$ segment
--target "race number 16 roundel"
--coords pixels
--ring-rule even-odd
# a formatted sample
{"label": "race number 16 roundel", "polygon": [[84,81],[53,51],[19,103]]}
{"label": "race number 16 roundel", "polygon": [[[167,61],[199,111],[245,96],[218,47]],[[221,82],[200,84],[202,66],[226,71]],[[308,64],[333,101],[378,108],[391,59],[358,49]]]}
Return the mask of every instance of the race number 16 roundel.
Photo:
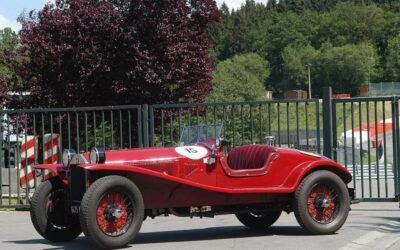
{"label": "race number 16 roundel", "polygon": [[199,146],[185,146],[181,147],[176,147],[175,150],[177,153],[188,158],[193,159],[191,160],[196,160],[204,158],[207,154],[208,153],[207,149],[204,148]]}

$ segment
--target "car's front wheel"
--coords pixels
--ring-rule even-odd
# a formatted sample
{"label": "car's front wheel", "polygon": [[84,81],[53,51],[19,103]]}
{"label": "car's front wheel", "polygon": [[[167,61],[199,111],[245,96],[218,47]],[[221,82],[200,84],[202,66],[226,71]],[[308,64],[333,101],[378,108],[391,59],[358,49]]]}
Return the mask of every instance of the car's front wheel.
{"label": "car's front wheel", "polygon": [[137,186],[130,180],[124,177],[118,176],[106,176],[96,181],[89,187],[82,200],[80,214],[80,221],[82,229],[86,237],[94,243],[98,247],[104,249],[113,249],[125,246],[131,242],[137,234],[141,227],[144,216],[144,204],[142,196]]}
{"label": "car's front wheel", "polygon": [[311,234],[331,234],[340,229],[346,220],[350,209],[350,197],[346,185],[340,177],[334,173],[325,170],[321,170],[312,173],[304,178],[296,190],[293,205],[293,209],[297,220],[302,227]]}
{"label": "car's front wheel", "polygon": [[236,214],[236,216],[241,223],[247,227],[252,229],[256,229],[267,228],[269,227],[277,221],[280,216],[282,211],[270,211],[272,212],[252,213],[240,213]]}
{"label": "car's front wheel", "polygon": [[81,230],[78,216],[68,213],[67,211],[65,195],[65,186],[56,176],[51,179],[41,183],[35,191],[31,200],[31,208],[30,210],[31,220],[38,233],[48,240],[54,242],[58,242],[71,241],[80,235],[82,231]]}

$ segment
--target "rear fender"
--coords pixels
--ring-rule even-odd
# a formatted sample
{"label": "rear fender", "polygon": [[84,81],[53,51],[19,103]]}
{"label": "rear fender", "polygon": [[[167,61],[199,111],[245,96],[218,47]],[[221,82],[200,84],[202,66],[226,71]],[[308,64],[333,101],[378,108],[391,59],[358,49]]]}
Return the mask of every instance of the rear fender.
{"label": "rear fender", "polygon": [[306,162],[301,164],[296,167],[291,171],[286,179],[283,184],[284,187],[289,188],[295,190],[302,180],[308,175],[313,172],[320,170],[327,170],[332,172],[336,174],[347,184],[353,179],[350,173],[347,169],[336,163],[328,160],[317,160],[319,161]]}

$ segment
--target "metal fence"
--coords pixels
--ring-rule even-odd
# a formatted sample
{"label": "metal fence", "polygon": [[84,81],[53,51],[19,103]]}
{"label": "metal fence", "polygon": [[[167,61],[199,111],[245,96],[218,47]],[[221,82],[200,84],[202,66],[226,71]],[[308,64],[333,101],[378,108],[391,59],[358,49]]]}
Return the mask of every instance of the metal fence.
{"label": "metal fence", "polygon": [[363,200],[394,200],[399,198],[399,113],[399,97],[393,97],[355,98],[349,99],[333,100],[333,133],[333,148],[335,155],[334,159],[342,164],[352,172],[354,181],[350,184],[357,190],[357,197]]}
{"label": "metal fence", "polygon": [[313,100],[271,101],[228,103],[184,104],[160,105],[150,105],[149,110],[150,134],[149,141],[150,146],[165,146],[174,145],[178,142],[181,129],[185,126],[200,124],[223,124],[223,136],[231,142],[231,146],[256,143],[264,143],[272,137],[275,141],[276,145],[280,147],[302,148],[309,151],[321,152],[321,116],[319,100],[315,99]]}
{"label": "metal fence", "polygon": [[[398,101],[400,97],[359,98],[331,100],[331,90],[326,88],[323,99],[217,103],[168,104],[84,108],[21,110],[0,111],[1,124],[0,129],[0,207],[29,207],[29,198],[34,188],[42,180],[33,174],[33,184],[20,184],[21,177],[29,175],[29,168],[25,166],[46,162],[60,162],[62,149],[73,148],[79,151],[86,151],[95,146],[112,149],[157,146],[172,146],[177,145],[182,127],[199,124],[220,124],[224,126],[223,135],[230,143],[230,147],[245,144],[274,142],[276,146],[294,148],[322,154],[341,163],[352,172],[354,180],[350,185],[356,189],[357,197],[363,200],[394,200],[399,198],[399,141],[398,122],[399,112]],[[29,144],[29,138],[33,138],[34,142]]]}
{"label": "metal fence", "polygon": [[77,152],[86,151],[93,146],[99,146],[109,149],[142,147],[142,113],[141,106],[131,106],[73,108],[59,109],[0,110],[0,207],[29,207],[29,198],[34,188],[41,180],[31,170],[30,166],[41,163],[53,163],[60,162],[62,149],[69,148],[74,148]]}

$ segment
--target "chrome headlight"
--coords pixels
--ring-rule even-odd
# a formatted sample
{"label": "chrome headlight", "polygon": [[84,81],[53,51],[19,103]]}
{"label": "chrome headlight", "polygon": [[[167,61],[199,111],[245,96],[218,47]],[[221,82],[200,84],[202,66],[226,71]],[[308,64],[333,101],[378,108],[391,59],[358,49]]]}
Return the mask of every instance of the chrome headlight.
{"label": "chrome headlight", "polygon": [[72,159],[76,154],[76,151],[72,149],[66,149],[63,151],[62,158],[62,163],[64,167],[68,167],[69,166]]}
{"label": "chrome headlight", "polygon": [[90,154],[90,163],[93,164],[104,163],[106,160],[105,150],[101,148],[97,148],[95,147],[91,149]]}

